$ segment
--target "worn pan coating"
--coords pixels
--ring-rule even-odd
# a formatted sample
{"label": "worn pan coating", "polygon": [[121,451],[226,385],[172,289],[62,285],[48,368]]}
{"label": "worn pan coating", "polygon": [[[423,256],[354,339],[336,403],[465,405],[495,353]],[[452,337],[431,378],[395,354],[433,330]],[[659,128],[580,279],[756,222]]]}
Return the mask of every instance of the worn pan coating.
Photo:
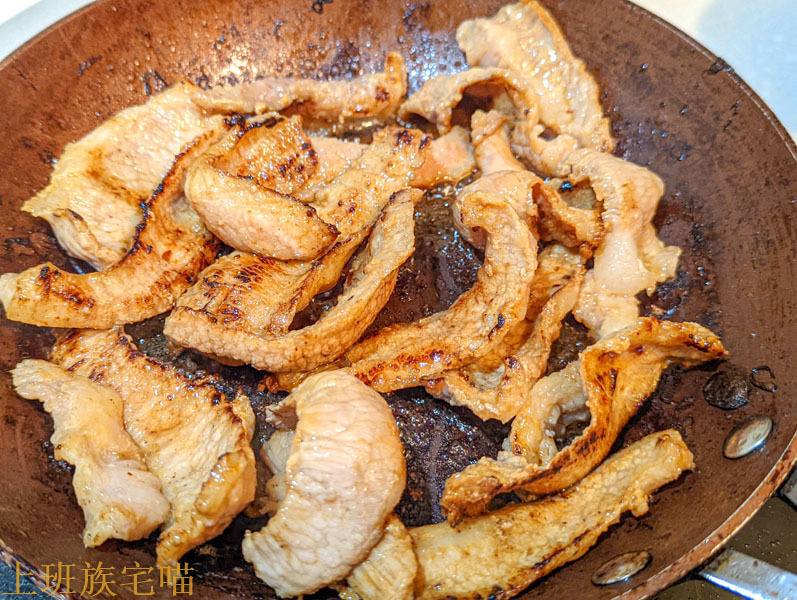
{"label": "worn pan coating", "polygon": [[[663,240],[685,248],[677,281],[663,286],[651,300],[675,320],[697,320],[718,332],[731,352],[730,362],[745,370],[767,364],[777,375],[778,392],[755,391],[748,406],[728,413],[707,405],[700,389],[717,365],[666,374],[658,392],[623,434],[622,444],[664,427],[677,426],[696,455],[697,469],[656,494],[651,513],[639,519],[627,517],[582,559],[538,582],[523,598],[642,598],[669,584],[702,562],[748,519],[785,476],[795,460],[795,372],[792,366],[795,333],[795,241],[793,203],[797,196],[795,145],[760,100],[721,60],[643,10],[619,0],[547,1],[576,53],[585,58],[603,90],[602,102],[612,121],[621,156],[653,168],[668,185],[656,219]],[[502,3],[488,0],[404,3],[355,0],[325,3],[248,0],[104,0],[55,25],[0,64],[0,139],[1,271],[19,271],[47,259],[79,269],[58,250],[45,224],[17,211],[22,201],[46,184],[53,162],[68,141],[77,139],[123,107],[143,102],[148,94],[184,76],[200,84],[232,83],[263,75],[342,77],[377,68],[387,49],[399,49],[407,60],[412,90],[428,77],[466,66],[452,35],[461,19],[493,13]],[[117,568],[153,564],[153,540],[132,544],[109,542],[99,549],[85,550],[81,545],[82,516],[71,489],[69,468],[52,460],[51,421],[37,406],[14,395],[6,371],[24,357],[43,357],[52,340],[50,332],[1,319],[0,350],[0,554],[7,563],[18,558],[33,571],[59,561],[83,566],[85,561]],[[401,504],[402,517],[411,525],[441,518],[435,504],[446,476],[484,453],[495,452],[503,430],[409,390],[390,398],[408,448],[409,488],[418,502]],[[380,321],[404,320],[446,305],[472,277],[478,260],[461,246],[442,247],[437,240],[437,220],[427,217],[421,226],[415,272],[403,272],[396,296]],[[186,557],[193,567],[195,598],[271,598],[239,554],[241,530],[260,525],[242,517],[223,536]],[[740,461],[725,460],[721,452],[723,438],[733,425],[754,414],[771,415],[775,431],[763,450]],[[629,582],[604,589],[591,586],[590,575],[602,562],[622,552],[645,549],[653,553],[653,564]],[[223,370],[232,385],[244,383],[259,410],[275,397],[256,392],[257,372]],[[133,330],[151,352],[159,349],[158,320]],[[130,587],[113,588],[121,598],[133,598]],[[170,590],[155,586],[155,593],[168,598]]]}

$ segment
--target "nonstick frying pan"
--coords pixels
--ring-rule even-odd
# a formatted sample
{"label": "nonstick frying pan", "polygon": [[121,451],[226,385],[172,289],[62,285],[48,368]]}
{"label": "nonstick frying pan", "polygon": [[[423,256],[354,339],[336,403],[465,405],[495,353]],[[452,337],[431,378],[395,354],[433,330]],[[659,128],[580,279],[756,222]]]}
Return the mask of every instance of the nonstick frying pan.
{"label": "nonstick frying pan", "polygon": [[[696,457],[697,469],[656,494],[648,516],[623,518],[586,556],[535,584],[523,598],[643,598],[675,581],[714,553],[774,491],[796,460],[795,374],[792,364],[796,328],[794,203],[797,198],[796,146],[761,101],[724,62],[646,11],[620,0],[546,1],[576,54],[584,58],[603,91],[601,99],[619,142],[616,154],[654,169],[668,187],[655,220],[664,241],[684,248],[678,276],[642,304],[664,310],[663,318],[698,321],[720,334],[731,353],[728,362],[691,371],[669,370],[653,398],[625,430],[618,447],[667,426],[679,429]],[[454,39],[455,27],[464,18],[492,14],[502,3],[488,0],[434,2],[202,0],[102,0],[55,24],[0,64],[0,136],[1,271],[19,271],[48,259],[76,270],[86,267],[60,253],[46,224],[18,211],[22,202],[46,184],[54,161],[68,142],[79,138],[117,111],[183,77],[202,85],[229,84],[269,75],[345,77],[377,69],[387,50],[401,50],[409,70],[411,91],[430,76],[467,67]],[[25,357],[43,357],[52,342],[51,331],[0,320],[0,356],[0,556],[39,575],[46,564],[102,564],[116,568],[154,565],[153,539],[131,544],[111,542],[90,551],[81,546],[82,516],[72,491],[70,469],[52,459],[51,420],[37,406],[14,395],[7,371]],[[445,477],[482,455],[496,451],[505,430],[427,397],[419,390],[408,390],[389,397],[407,447],[409,489],[419,501],[402,503],[400,514],[409,525],[441,519],[436,505]],[[414,271],[405,271],[380,323],[414,318],[447,305],[472,279],[479,260],[463,246],[443,247],[433,198],[421,219]],[[273,597],[240,556],[241,531],[263,523],[239,517],[224,535],[185,557],[192,567],[195,598]],[[743,375],[764,364],[776,375],[777,393],[753,389],[748,405],[732,412],[713,407],[703,399],[702,388],[713,372],[731,367]],[[732,427],[754,414],[772,417],[775,429],[763,449],[735,462],[722,457],[723,440]],[[600,588],[589,583],[592,573],[608,559],[635,549],[652,553],[651,565],[627,582]],[[224,369],[190,354],[180,358],[183,366],[218,371],[231,386],[242,385],[251,395],[257,414],[276,397],[256,390],[261,375],[250,369]],[[162,350],[161,321],[157,319],[128,329],[153,354]],[[568,359],[567,342],[579,337],[578,328],[569,325],[552,361],[552,368]],[[129,586],[113,588],[121,598],[133,597]],[[155,587],[156,595],[171,596],[170,589]]]}

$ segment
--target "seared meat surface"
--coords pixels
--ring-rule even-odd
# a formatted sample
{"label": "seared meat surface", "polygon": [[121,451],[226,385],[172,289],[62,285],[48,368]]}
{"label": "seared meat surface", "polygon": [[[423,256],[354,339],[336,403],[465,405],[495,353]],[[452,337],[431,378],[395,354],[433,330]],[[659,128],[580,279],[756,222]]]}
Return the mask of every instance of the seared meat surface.
{"label": "seared meat surface", "polygon": [[524,317],[527,309],[531,277],[536,267],[536,247],[527,227],[512,207],[499,195],[476,192],[458,196],[459,211],[466,226],[483,229],[487,235],[484,264],[480,270],[477,283],[448,309],[415,322],[387,327],[352,347],[345,355],[352,364],[347,370],[378,390],[383,392],[415,386],[448,370],[458,368],[483,355],[500,342],[509,330]]}
{"label": "seared meat surface", "polygon": [[231,87],[215,87],[203,94],[198,103],[206,108],[221,112],[260,113],[291,108],[306,118],[329,122],[344,121],[351,118],[388,117],[393,115],[406,92],[407,73],[401,55],[391,51],[386,58],[383,72],[366,75],[350,80],[321,81],[309,79],[293,79],[265,78]]}
{"label": "seared meat surface", "polygon": [[570,489],[528,504],[513,504],[481,516],[466,519],[454,526],[444,523],[410,529],[419,567],[415,585],[415,597],[420,600],[456,598],[485,598],[498,593],[507,598],[517,595],[530,584],[559,567],[582,556],[627,510],[638,517],[648,512],[649,498],[655,490],[678,478],[682,472],[694,468],[693,457],[676,430],[666,430],[648,436],[611,456],[600,466]]}
{"label": "seared meat surface", "polygon": [[382,538],[385,524],[399,500],[405,484],[405,465],[397,427],[390,410],[381,396],[354,378],[340,371],[332,371],[310,377],[273,409],[271,422],[282,429],[295,428],[295,434],[285,469],[285,496],[271,520],[258,533],[247,532],[243,545],[244,557],[254,565],[256,574],[273,588],[280,597],[308,594],[345,577],[368,556],[370,551]]}
{"label": "seared meat surface", "polygon": [[150,197],[171,168],[176,156],[199,135],[223,129],[223,117],[197,106],[195,101],[198,88],[187,82],[179,82],[141,105],[125,109],[76,142],[67,145],[54,168],[49,185],[23,205],[22,209],[49,222],[60,244],[68,253],[101,269],[119,262],[131,247],[142,213],[140,205]]}
{"label": "seared meat surface", "polygon": [[575,305],[583,274],[580,257],[560,246],[549,246],[540,254],[538,267],[531,284],[530,300],[525,319],[510,330],[502,342],[490,352],[461,369],[444,373],[441,377],[426,381],[424,385],[428,392],[453,404],[466,406],[484,420],[494,418],[504,422],[511,420],[528,401],[528,394],[533,384],[544,374],[552,344],[558,338],[562,321]]}
{"label": "seared meat surface", "polygon": [[208,318],[206,314],[177,309],[167,320],[166,335],[178,340],[181,344],[211,354],[242,361],[255,367],[273,372],[307,371],[335,360],[360,338],[387,301],[395,286],[398,268],[414,252],[414,202],[421,196],[420,192],[403,191],[395,195],[376,224],[365,247],[354,257],[347,280],[335,306],[327,312],[315,323],[304,328],[292,331],[256,332],[240,327],[227,327],[224,322]]}
{"label": "seared meat surface", "polygon": [[219,247],[218,241],[211,235],[185,198],[182,183],[187,166],[212,143],[216,134],[210,133],[199,137],[184,154],[178,157],[156,192],[145,205],[143,219],[137,230],[133,246],[118,263],[100,272],[77,274],[65,271],[50,263],[31,268],[19,274],[7,273],[0,277],[0,300],[9,319],[38,325],[63,328],[76,327],[102,329],[146,319],[170,309],[176,300],[194,281],[199,272],[213,260]]}
{"label": "seared meat surface", "polygon": [[[339,241],[318,261],[277,261],[239,254],[227,255],[200,275],[198,283],[177,303],[177,307],[167,319],[165,333],[179,345],[194,347],[212,355],[237,360],[251,360],[257,367],[278,370],[298,370],[314,361],[316,367],[323,348],[314,342],[316,355],[303,359],[304,347],[286,354],[283,350],[289,342],[280,338],[286,334],[295,314],[304,308],[315,295],[335,286],[346,263],[365,239],[392,196],[406,187],[427,151],[429,138],[416,130],[388,127],[375,134],[373,143],[330,184],[319,190],[312,202],[322,219],[335,225],[340,233]],[[270,335],[277,351],[271,351],[261,342]],[[371,320],[363,319],[365,328]]]}
{"label": "seared meat surface", "polygon": [[186,552],[221,533],[231,521],[254,498],[255,482],[254,454],[250,445],[254,428],[254,417],[248,398],[239,395],[232,400],[219,391],[211,379],[189,378],[172,367],[147,357],[138,351],[130,338],[119,328],[107,331],[73,330],[61,335],[52,350],[51,360],[72,372],[102,383],[116,390],[124,402],[124,427],[139,447],[150,470],[160,481],[164,495],[171,505],[171,510],[156,549],[158,565],[174,565]]}
{"label": "seared meat surface", "polygon": [[[532,390],[526,406],[521,409],[505,444],[507,452],[497,460],[485,457],[448,480],[441,503],[451,521],[456,522],[464,516],[480,514],[485,511],[490,500],[498,494],[521,488],[532,494],[548,494],[567,488],[586,475],[605,458],[622,429],[655,389],[665,368],[673,364],[692,366],[724,356],[726,352],[718,337],[703,327],[694,323],[679,323],[643,318],[634,326],[623,330],[585,349],[580,356],[580,374],[583,390],[577,392],[570,382],[571,378],[557,380],[578,396],[586,395],[586,407],[590,413],[590,423],[581,435],[547,462],[543,463],[540,456],[534,458],[536,448],[522,448],[523,441],[530,440],[542,441],[540,435],[532,436],[524,429],[544,427],[550,411],[569,400],[565,394],[552,392],[546,378],[539,381]],[[554,393],[555,402],[545,397]]]}
{"label": "seared meat surface", "polygon": [[64,460],[75,466],[73,485],[78,502],[83,510],[86,523],[82,541],[89,547],[95,547],[112,538],[133,541],[147,536],[168,518],[170,504],[161,493],[161,482],[148,470],[143,454],[123,426],[123,399],[111,388],[42,360],[27,359],[18,364],[11,372],[15,390],[23,398],[41,400],[45,410],[53,416],[54,430],[50,440],[55,448],[54,456],[58,460]]}
{"label": "seared meat surface", "polygon": [[186,196],[209,229],[222,240],[236,249],[283,260],[310,260],[322,254],[337,238],[337,229],[321,220],[313,209],[292,196],[312,177],[317,163],[315,152],[302,130],[300,117],[285,118],[269,115],[235,128],[220,141],[196,160],[186,177]]}

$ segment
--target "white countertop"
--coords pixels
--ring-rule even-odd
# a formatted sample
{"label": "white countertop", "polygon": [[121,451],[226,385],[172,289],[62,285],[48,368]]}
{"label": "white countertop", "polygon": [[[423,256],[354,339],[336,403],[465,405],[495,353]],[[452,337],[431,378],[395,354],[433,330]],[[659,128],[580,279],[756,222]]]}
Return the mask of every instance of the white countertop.
{"label": "white countertop", "polygon": [[[636,0],[637,3],[666,20],[697,40],[732,66],[774,112],[793,138],[797,139],[797,17],[797,0],[765,0],[759,3],[746,0]],[[90,4],[90,0],[0,0],[0,58],[4,57],[41,30],[81,7]]]}

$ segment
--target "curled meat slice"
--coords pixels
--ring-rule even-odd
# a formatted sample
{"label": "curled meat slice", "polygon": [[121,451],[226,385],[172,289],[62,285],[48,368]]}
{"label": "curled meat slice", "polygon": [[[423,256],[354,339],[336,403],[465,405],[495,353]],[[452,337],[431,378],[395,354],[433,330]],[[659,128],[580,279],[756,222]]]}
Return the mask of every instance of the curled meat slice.
{"label": "curled meat slice", "polygon": [[280,111],[289,107],[305,117],[330,122],[343,121],[349,118],[382,117],[392,116],[406,92],[407,73],[401,55],[391,51],[386,58],[383,72],[371,74],[349,80],[322,81],[306,79],[266,78],[232,87],[220,87],[209,89],[198,102],[206,108],[224,112],[259,113],[270,111]]}
{"label": "curled meat slice", "polygon": [[285,497],[274,516],[258,533],[247,532],[242,545],[245,559],[253,564],[256,574],[282,597],[308,594],[345,577],[366,558],[383,535],[385,523],[401,497],[406,477],[402,446],[392,413],[381,396],[354,378],[339,370],[311,376],[274,409],[270,421],[280,427],[295,427],[295,433],[285,471]]}
{"label": "curled meat slice", "polygon": [[115,391],[46,361],[27,359],[18,364],[11,372],[15,391],[24,398],[40,400],[53,418],[54,430],[51,440],[56,460],[65,460],[75,466],[73,485],[78,502],[84,513],[86,524],[83,534],[85,546],[94,547],[111,538],[133,541],[147,536],[168,518],[170,506],[162,494],[160,481],[146,467],[142,453],[124,429],[122,399]]}
{"label": "curled meat slice", "polygon": [[531,279],[536,267],[536,247],[526,226],[512,207],[498,195],[475,192],[457,198],[464,224],[472,228],[482,228],[487,235],[484,263],[478,274],[477,282],[448,309],[412,323],[389,326],[351,348],[345,356],[352,364],[347,370],[379,391],[389,391],[415,386],[446,371],[458,368],[485,354],[502,340],[506,333],[524,318],[528,304]]}
{"label": "curled meat slice", "polygon": [[518,435],[518,427],[543,423],[547,416],[536,413],[541,405],[551,408],[565,401],[564,394],[558,394],[554,403],[536,395],[553,393],[545,377],[534,386],[527,407],[521,410],[510,434],[507,446],[514,456],[502,456],[503,461],[484,458],[448,479],[441,502],[449,519],[455,523],[464,516],[480,514],[485,511],[489,501],[498,494],[521,488],[532,494],[548,494],[570,486],[592,470],[606,456],[621,430],[654,390],[664,369],[671,364],[692,366],[724,356],[725,350],[718,337],[703,327],[694,323],[664,322],[644,317],[633,327],[624,330],[585,349],[580,356],[580,377],[587,397],[586,405],[590,413],[590,423],[580,436],[544,464],[528,460],[535,449],[525,452],[515,444],[531,438]]}
{"label": "curled meat slice", "polygon": [[519,115],[519,122],[532,124],[536,122],[537,107],[535,95],[525,80],[509,70],[494,68],[474,68],[452,74],[440,75],[426,81],[422,87],[405,101],[399,109],[399,117],[406,119],[418,115],[436,126],[440,133],[448,132],[452,127],[453,111],[467,92],[500,100],[503,93],[509,97]]}
{"label": "curled meat slice", "polygon": [[[463,188],[458,194],[458,198],[463,198],[472,193],[483,193],[500,196],[514,209],[527,228],[526,235],[530,237],[532,245],[537,243],[537,233],[538,211],[534,199],[534,187],[542,183],[541,179],[529,171],[508,171],[504,170],[483,176]],[[452,204],[452,221],[462,237],[471,244],[481,249],[485,248],[486,238],[485,232],[481,229],[470,227],[465,223],[460,209],[462,205],[459,201]]]}
{"label": "curled meat slice", "polygon": [[634,323],[638,315],[638,302],[634,296],[644,290],[651,294],[657,284],[675,276],[680,249],[674,246],[666,246],[658,238],[651,222],[664,189],[660,178],[647,169],[605,153],[588,150],[576,150],[555,168],[558,176],[565,177],[574,184],[588,182],[602,208],[601,218],[604,234],[594,256],[594,268],[587,274],[574,315],[600,338]]}
{"label": "curled meat slice", "polygon": [[509,137],[511,118],[507,115],[497,110],[486,111],[476,110],[471,119],[471,127],[476,163],[483,176],[502,171],[521,171],[526,170],[525,166],[515,158],[511,149]]}
{"label": "curled meat slice", "polygon": [[61,246],[71,255],[88,262],[98,269],[119,262],[130,248],[141,218],[141,203],[150,197],[169,171],[176,155],[198,136],[209,131],[223,129],[222,118],[196,106],[195,97],[198,88],[186,82],[179,82],[141,105],[122,110],[78,141],[67,145],[55,166],[48,186],[22,205],[22,209],[49,222]]}
{"label": "curled meat slice", "polygon": [[614,147],[609,120],[604,116],[599,99],[599,89],[582,60],[574,56],[558,25],[548,11],[537,2],[525,1],[504,6],[490,18],[479,18],[463,21],[457,29],[456,39],[471,67],[497,67],[510,70],[528,79],[536,97],[541,125],[551,128],[554,132],[574,138],[580,146],[601,151],[611,151]]}
{"label": "curled meat slice", "polygon": [[537,383],[531,391],[531,397],[513,422],[510,434],[504,443],[505,449],[500,452],[498,458],[511,463],[517,457],[522,457],[528,465],[547,465],[558,452],[555,436],[556,427],[562,415],[582,413],[586,408],[586,420],[589,421],[590,416],[587,406],[587,398],[580,375],[581,363],[577,359],[558,372],[552,373]]}
{"label": "curled meat slice", "polygon": [[428,392],[455,405],[465,405],[483,420],[493,418],[507,423],[527,402],[531,386],[544,374],[553,341],[558,338],[562,321],[574,306],[584,271],[579,256],[558,245],[547,248],[540,254],[539,265],[532,281],[530,301],[525,320],[512,329],[498,346],[486,355],[459,370],[446,372],[441,377],[424,382]]}
{"label": "curled meat slice", "polygon": [[367,558],[355,568],[346,578],[346,584],[334,586],[342,600],[414,600],[413,588],[417,572],[417,562],[409,533],[399,518],[394,513],[388,519],[382,538],[373,548]]}
{"label": "curled meat slice", "polygon": [[205,352],[242,361],[257,368],[274,372],[309,370],[336,359],[358,340],[388,300],[395,286],[399,266],[414,252],[414,202],[422,195],[419,190],[398,193],[377,222],[366,246],[353,260],[350,274],[335,306],[325,313],[317,322],[304,328],[273,335],[265,335],[227,327],[183,310],[175,312],[168,318],[164,333],[184,345]]}
{"label": "curled meat slice", "polygon": [[415,170],[423,160],[429,138],[417,131],[392,127],[378,132],[373,143],[344,171],[318,194],[317,207],[334,222],[342,236],[325,255],[316,261],[281,261],[261,258],[243,253],[236,253],[223,257],[199,276],[198,282],[180,299],[166,322],[166,333],[177,343],[195,336],[195,329],[213,329],[218,325],[255,335],[283,333],[287,331],[296,313],[305,308],[313,296],[335,286],[346,263],[366,237],[392,195],[406,187]]}
{"label": "curled meat slice", "polygon": [[215,380],[208,378],[189,378],[171,366],[152,359],[137,351],[131,339],[119,328],[106,331],[71,330],[60,337],[51,351],[51,360],[72,372],[99,381],[117,391],[124,401],[124,426],[141,450],[149,469],[161,482],[163,494],[171,505],[171,512],[156,547],[158,565],[173,565],[189,550],[220,534],[240,511],[254,499],[255,483],[254,455],[250,444],[254,427],[254,416],[248,399],[241,395],[231,400],[217,390]]}
{"label": "curled meat slice", "polygon": [[428,188],[443,182],[457,182],[473,172],[475,165],[473,149],[468,133],[463,127],[455,126],[447,133],[433,140],[430,144],[423,163],[416,171],[410,185],[421,188]]}
{"label": "curled meat slice", "polygon": [[317,257],[332,244],[337,236],[335,228],[321,220],[313,209],[289,195],[311,178],[317,162],[315,152],[302,130],[300,117],[285,118],[272,116],[237,127],[195,161],[187,174],[185,188],[186,196],[207,227],[223,241],[236,249],[285,260],[307,260]]}
{"label": "curled meat slice", "polygon": [[676,430],[665,430],[645,437],[611,456],[593,472],[567,490],[529,504],[513,504],[481,516],[467,519],[455,526],[443,523],[410,529],[419,565],[414,596],[419,600],[498,597],[509,598],[518,594],[533,582],[563,565],[580,557],[627,511],[638,517],[649,511],[649,498],[655,490],[678,478],[682,471],[694,469],[693,456]]}
{"label": "curled meat slice", "polygon": [[19,273],[0,275],[0,298],[9,319],[42,326],[104,329],[119,324],[136,322],[157,315],[171,308],[177,298],[194,282],[195,277],[215,258],[219,245],[185,199],[182,183],[187,166],[214,141],[215,134],[211,133],[199,137],[186,153],[179,156],[154,195],[144,206],[144,214],[132,247],[118,263],[100,272],[77,274],[64,271],[49,262]]}
{"label": "curled meat slice", "polygon": [[[423,163],[419,166],[409,184],[414,187],[427,188],[443,182],[458,182],[472,172],[475,166],[472,147],[468,133],[464,128],[457,126],[446,134],[431,141],[425,154]],[[336,176],[362,154],[367,145],[351,142],[346,142],[333,138],[310,138],[318,156],[319,169],[323,167],[327,173],[332,173]],[[311,197],[321,187],[333,179],[326,174],[325,176],[314,177],[314,182],[300,193],[301,198]]]}

